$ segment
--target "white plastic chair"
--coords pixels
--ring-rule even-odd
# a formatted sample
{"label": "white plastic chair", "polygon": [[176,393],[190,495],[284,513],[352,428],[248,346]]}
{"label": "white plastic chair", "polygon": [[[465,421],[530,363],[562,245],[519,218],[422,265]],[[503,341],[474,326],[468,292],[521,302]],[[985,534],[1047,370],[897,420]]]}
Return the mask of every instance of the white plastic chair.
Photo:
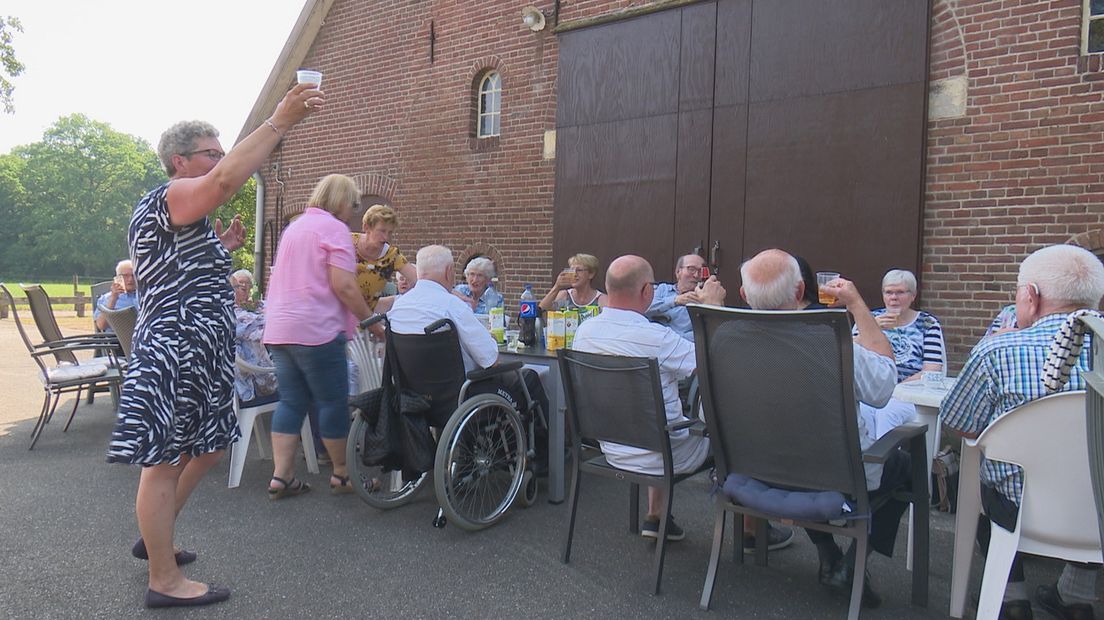
{"label": "white plastic chair", "polygon": [[[242,438],[230,447],[230,464],[228,488],[235,488],[239,486],[248,450],[249,442],[255,428],[258,426],[262,429],[257,433],[257,447],[261,457],[267,459],[263,437],[270,437],[270,431],[261,415],[275,412],[278,401],[243,408],[235,391],[234,402],[234,411],[237,417]],[[309,420],[304,418],[301,433],[301,439],[308,470],[312,475],[320,472]],[[275,368],[252,365],[237,357],[235,363],[240,371],[256,374],[275,373]]]}
{"label": "white plastic chair", "polygon": [[977,614],[977,619],[997,618],[1012,561],[1017,551],[1078,562],[1102,562],[1102,554],[1096,507],[1092,501],[1086,432],[1086,392],[1074,391],[1048,396],[1028,403],[998,418],[975,440],[963,440],[951,586],[950,615],[959,619],[963,616],[980,506],[980,457],[1021,465],[1024,471],[1024,490],[1016,530],[1010,533],[997,525],[993,527],[986,561]]}
{"label": "white plastic chair", "polygon": [[357,368],[357,394],[362,393],[380,387],[382,380],[382,347],[370,340],[369,332],[363,331],[347,343],[347,355]]}

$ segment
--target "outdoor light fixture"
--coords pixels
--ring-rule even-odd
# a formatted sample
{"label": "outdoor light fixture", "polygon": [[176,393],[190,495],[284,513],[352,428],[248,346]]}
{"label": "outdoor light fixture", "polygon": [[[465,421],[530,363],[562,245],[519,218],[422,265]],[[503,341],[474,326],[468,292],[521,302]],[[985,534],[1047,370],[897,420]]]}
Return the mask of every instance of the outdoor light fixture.
{"label": "outdoor light fixture", "polygon": [[526,27],[535,32],[543,30],[545,26],[545,16],[541,10],[533,6],[528,6],[523,9],[522,14],[523,22]]}

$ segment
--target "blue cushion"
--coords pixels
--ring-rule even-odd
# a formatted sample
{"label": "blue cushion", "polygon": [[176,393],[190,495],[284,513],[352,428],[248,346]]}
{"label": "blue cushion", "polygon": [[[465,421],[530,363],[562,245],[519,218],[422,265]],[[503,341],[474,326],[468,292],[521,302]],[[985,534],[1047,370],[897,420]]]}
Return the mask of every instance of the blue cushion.
{"label": "blue cushion", "polygon": [[723,493],[737,503],[747,507],[780,517],[812,521],[827,521],[841,518],[851,513],[851,509],[842,493],[835,491],[794,491],[771,487],[756,479],[740,474],[733,473],[728,475],[723,486]]}

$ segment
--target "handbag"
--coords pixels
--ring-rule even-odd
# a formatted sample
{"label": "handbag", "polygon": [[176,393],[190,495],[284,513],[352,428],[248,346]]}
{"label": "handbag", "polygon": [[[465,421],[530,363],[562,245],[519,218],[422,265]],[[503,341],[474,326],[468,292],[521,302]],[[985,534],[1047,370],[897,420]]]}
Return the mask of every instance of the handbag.
{"label": "handbag", "polygon": [[933,483],[931,488],[933,493],[932,504],[938,507],[939,511],[952,513],[956,512],[959,464],[958,459],[958,454],[950,449],[945,449],[933,457],[932,468]]}
{"label": "handbag", "polygon": [[360,414],[366,422],[362,445],[361,458],[363,465],[371,467],[380,467],[388,471],[402,468],[402,442],[398,422],[399,412],[389,360],[385,357],[381,387],[356,396],[350,404],[360,410]]}

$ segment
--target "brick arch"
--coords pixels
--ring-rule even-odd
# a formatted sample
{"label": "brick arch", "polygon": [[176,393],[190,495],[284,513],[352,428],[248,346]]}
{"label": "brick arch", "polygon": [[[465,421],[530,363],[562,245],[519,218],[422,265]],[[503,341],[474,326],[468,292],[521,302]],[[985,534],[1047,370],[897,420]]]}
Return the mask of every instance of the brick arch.
{"label": "brick arch", "polygon": [[1066,243],[1078,246],[1088,250],[1104,260],[1104,228],[1097,228],[1099,229],[1086,231],[1072,237]]}
{"label": "brick arch", "polygon": [[383,197],[390,202],[394,202],[396,192],[398,183],[397,179],[389,176],[377,173],[362,173],[351,175],[361,195],[375,195]]}
{"label": "brick arch", "polygon": [[968,76],[967,57],[963,30],[956,11],[958,0],[935,0],[932,10],[932,19],[930,48],[929,55],[932,60],[930,68],[930,81],[957,76]]}
{"label": "brick arch", "polygon": [[477,256],[483,256],[488,258],[493,262],[498,280],[497,290],[501,293],[506,289],[507,280],[504,274],[504,260],[502,255],[498,248],[490,244],[484,243],[474,243],[469,245],[458,254],[457,261],[457,267],[456,272],[459,277],[463,277],[463,270],[467,263],[473,258]]}

